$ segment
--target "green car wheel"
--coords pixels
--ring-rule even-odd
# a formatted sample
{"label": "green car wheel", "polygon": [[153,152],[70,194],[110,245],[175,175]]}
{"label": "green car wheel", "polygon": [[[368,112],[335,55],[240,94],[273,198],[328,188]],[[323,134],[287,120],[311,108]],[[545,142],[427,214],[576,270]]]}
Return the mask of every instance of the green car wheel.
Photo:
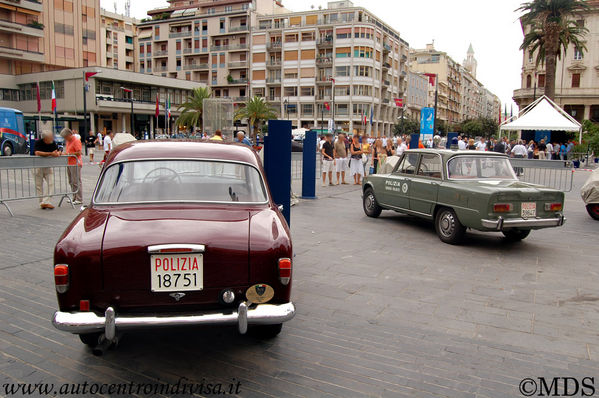
{"label": "green car wheel", "polygon": [[441,241],[451,244],[457,244],[461,242],[464,236],[466,229],[461,223],[453,210],[449,208],[442,208],[437,213],[435,219],[435,229]]}
{"label": "green car wheel", "polygon": [[365,214],[369,217],[377,218],[382,212],[382,208],[378,204],[374,195],[372,188],[368,188],[364,191],[363,200],[363,207]]}

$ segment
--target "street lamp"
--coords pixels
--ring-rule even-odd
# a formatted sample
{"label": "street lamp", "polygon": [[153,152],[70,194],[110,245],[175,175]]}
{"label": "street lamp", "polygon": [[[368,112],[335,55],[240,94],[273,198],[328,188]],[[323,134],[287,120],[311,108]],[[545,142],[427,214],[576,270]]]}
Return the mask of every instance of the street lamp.
{"label": "street lamp", "polygon": [[[86,72],[84,71],[83,75],[84,79],[83,86],[83,100],[84,122],[84,127],[81,135],[84,143],[86,142],[88,132],[87,113],[87,107],[86,102],[87,92],[89,91],[89,87],[88,82],[89,78],[101,72],[98,70],[93,72]],[[87,156],[88,149],[85,144],[85,152]]]}
{"label": "street lamp", "polygon": [[131,128],[130,132],[132,135],[136,135],[134,133],[134,119],[133,100],[133,93],[132,89],[126,88],[121,86],[120,88],[125,92],[130,93],[131,111]]}

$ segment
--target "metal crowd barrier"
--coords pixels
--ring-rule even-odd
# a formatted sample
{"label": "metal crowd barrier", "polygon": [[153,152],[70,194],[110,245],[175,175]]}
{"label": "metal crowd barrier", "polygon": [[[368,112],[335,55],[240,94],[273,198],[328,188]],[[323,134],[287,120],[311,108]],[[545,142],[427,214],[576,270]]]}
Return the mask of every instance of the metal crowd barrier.
{"label": "metal crowd barrier", "polygon": [[511,165],[519,175],[518,178],[523,181],[556,189],[566,192],[571,192],[573,185],[573,179],[574,169],[570,160],[546,160],[515,158],[510,158]]}
{"label": "metal crowd barrier", "polygon": [[[68,158],[75,156],[69,155],[70,156],[50,157],[22,156],[0,157],[0,204],[6,208],[11,216],[15,216],[6,202],[28,199],[34,199],[42,197],[61,197],[58,207],[60,206],[65,198],[74,207],[71,198],[77,191],[72,191],[68,180],[67,169],[74,166],[68,166]],[[48,168],[52,170],[54,183],[54,188],[52,192],[48,192],[47,184],[43,184],[43,195],[38,195],[36,189],[36,171],[41,168]]]}

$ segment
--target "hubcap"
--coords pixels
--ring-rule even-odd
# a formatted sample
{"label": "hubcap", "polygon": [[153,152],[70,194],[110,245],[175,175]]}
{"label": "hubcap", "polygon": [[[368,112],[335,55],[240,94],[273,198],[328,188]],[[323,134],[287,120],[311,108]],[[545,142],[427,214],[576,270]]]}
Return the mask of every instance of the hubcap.
{"label": "hubcap", "polygon": [[12,151],[10,146],[7,145],[4,149],[4,155],[6,156],[10,156],[12,155]]}
{"label": "hubcap", "polygon": [[367,196],[366,201],[366,206],[369,211],[375,210],[374,209],[375,205],[375,201],[374,197],[372,193],[371,193]]}
{"label": "hubcap", "polygon": [[444,212],[440,218],[439,227],[441,233],[446,237],[448,237],[452,235],[454,231],[455,227],[455,220],[452,214],[448,212]]}

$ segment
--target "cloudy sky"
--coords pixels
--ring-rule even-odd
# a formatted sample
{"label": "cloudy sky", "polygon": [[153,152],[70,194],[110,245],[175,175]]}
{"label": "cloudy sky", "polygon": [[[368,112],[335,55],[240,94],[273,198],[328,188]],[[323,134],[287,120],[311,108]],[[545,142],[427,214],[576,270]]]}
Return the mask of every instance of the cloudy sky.
{"label": "cloudy sky", "polygon": [[[478,63],[477,79],[498,96],[503,103],[511,104],[513,90],[519,88],[522,57],[519,48],[522,38],[522,33],[515,10],[523,0],[503,0],[499,1],[483,0],[419,0],[415,1],[399,0],[354,0],[354,4],[368,9],[399,32],[401,36],[414,48],[423,48],[434,40],[435,49],[446,52],[455,60],[461,63],[465,57],[469,44],[472,43]],[[146,10],[161,7],[167,4],[165,0],[131,0],[131,15],[138,18],[146,17]],[[311,5],[326,7],[326,1],[310,0],[282,0],[285,7],[293,11],[301,11],[309,9]],[[101,6],[113,12],[115,0],[101,0]],[[124,0],[116,0],[118,12],[122,13],[124,9]]]}

